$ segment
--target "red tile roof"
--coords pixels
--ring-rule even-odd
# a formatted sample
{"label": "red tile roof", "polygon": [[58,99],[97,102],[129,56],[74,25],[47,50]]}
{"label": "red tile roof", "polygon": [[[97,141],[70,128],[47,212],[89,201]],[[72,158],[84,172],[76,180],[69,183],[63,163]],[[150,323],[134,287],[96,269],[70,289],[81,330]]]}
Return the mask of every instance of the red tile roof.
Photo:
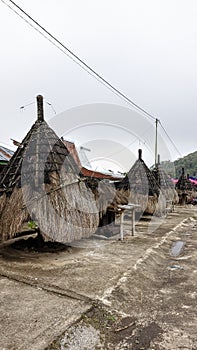
{"label": "red tile roof", "polygon": [[88,169],[82,166],[77,150],[74,143],[69,141],[63,140],[63,141],[67,148],[70,153],[78,166],[80,171],[83,176],[88,177],[99,179],[107,179],[115,181],[113,180],[118,180],[122,179],[122,177],[117,175],[106,174],[104,173]]}

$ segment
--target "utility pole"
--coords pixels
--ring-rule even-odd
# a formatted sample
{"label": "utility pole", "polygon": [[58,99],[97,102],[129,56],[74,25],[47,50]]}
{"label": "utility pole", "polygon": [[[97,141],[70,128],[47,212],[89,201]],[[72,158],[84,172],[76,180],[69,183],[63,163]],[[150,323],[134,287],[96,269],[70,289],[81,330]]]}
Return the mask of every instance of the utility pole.
{"label": "utility pole", "polygon": [[158,145],[158,125],[159,119],[158,121],[157,117],[155,121],[156,125],[155,140],[155,167],[157,163],[157,159]]}

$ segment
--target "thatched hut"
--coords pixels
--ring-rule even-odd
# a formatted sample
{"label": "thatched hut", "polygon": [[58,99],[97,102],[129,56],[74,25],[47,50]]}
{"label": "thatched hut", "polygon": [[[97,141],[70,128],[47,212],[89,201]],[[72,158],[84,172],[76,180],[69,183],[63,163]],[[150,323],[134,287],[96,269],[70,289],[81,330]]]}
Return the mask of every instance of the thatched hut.
{"label": "thatched hut", "polygon": [[137,160],[127,174],[119,186],[120,190],[123,190],[127,192],[128,202],[135,204],[139,204],[141,207],[141,214],[143,213],[152,215],[154,214],[159,216],[165,214],[166,201],[161,189],[154,176],[143,160],[142,157],[142,150],[140,149],[138,150],[139,156]]}
{"label": "thatched hut", "polygon": [[154,168],[153,168],[152,172],[158,184],[159,184],[166,199],[166,204],[169,208],[174,204],[178,203],[179,201],[178,193],[177,192],[173,183],[170,177],[166,172],[160,163],[160,157],[158,154],[158,161]]}
{"label": "thatched hut", "polygon": [[37,101],[38,118],[5,168],[0,183],[0,240],[3,241],[16,237],[21,231],[26,223],[31,220],[35,223],[44,240],[49,240],[66,243],[83,237],[87,237],[96,231],[99,221],[99,216],[94,197],[92,193],[81,179],[79,175],[79,170],[68,150],[62,141],[48,125],[44,120],[43,105],[43,98],[39,95]]}
{"label": "thatched hut", "polygon": [[197,194],[195,186],[192,183],[189,179],[189,175],[185,175],[184,167],[183,169],[182,167],[182,172],[175,187],[178,193],[179,198],[179,202],[182,206],[183,205],[187,203],[191,203],[193,198],[195,198]]}

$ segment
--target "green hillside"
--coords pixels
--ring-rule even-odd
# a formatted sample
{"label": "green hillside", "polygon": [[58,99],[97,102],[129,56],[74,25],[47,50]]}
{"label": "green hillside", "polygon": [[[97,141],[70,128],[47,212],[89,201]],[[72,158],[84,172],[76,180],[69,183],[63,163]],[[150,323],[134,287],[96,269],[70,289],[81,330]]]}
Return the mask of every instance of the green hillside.
{"label": "green hillside", "polygon": [[182,168],[186,169],[185,170],[185,174],[189,174],[190,176],[197,177],[197,151],[191,153],[186,156],[182,158],[180,158],[173,162],[169,161],[161,162],[162,165],[170,176],[178,178],[180,176]]}

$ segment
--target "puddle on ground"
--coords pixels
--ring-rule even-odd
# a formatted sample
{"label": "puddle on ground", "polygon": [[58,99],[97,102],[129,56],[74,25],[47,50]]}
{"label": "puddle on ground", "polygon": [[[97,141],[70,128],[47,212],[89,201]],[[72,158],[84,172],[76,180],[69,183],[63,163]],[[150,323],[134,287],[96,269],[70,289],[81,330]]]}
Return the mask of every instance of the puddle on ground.
{"label": "puddle on ground", "polygon": [[179,255],[180,255],[183,250],[185,243],[184,241],[178,241],[174,243],[170,251],[170,255],[175,257]]}
{"label": "puddle on ground", "polygon": [[63,338],[60,343],[60,349],[63,350],[99,350],[97,349],[103,350],[103,346],[101,342],[100,336],[100,332],[90,325],[89,326],[79,325],[75,325],[70,328],[65,334]]}

